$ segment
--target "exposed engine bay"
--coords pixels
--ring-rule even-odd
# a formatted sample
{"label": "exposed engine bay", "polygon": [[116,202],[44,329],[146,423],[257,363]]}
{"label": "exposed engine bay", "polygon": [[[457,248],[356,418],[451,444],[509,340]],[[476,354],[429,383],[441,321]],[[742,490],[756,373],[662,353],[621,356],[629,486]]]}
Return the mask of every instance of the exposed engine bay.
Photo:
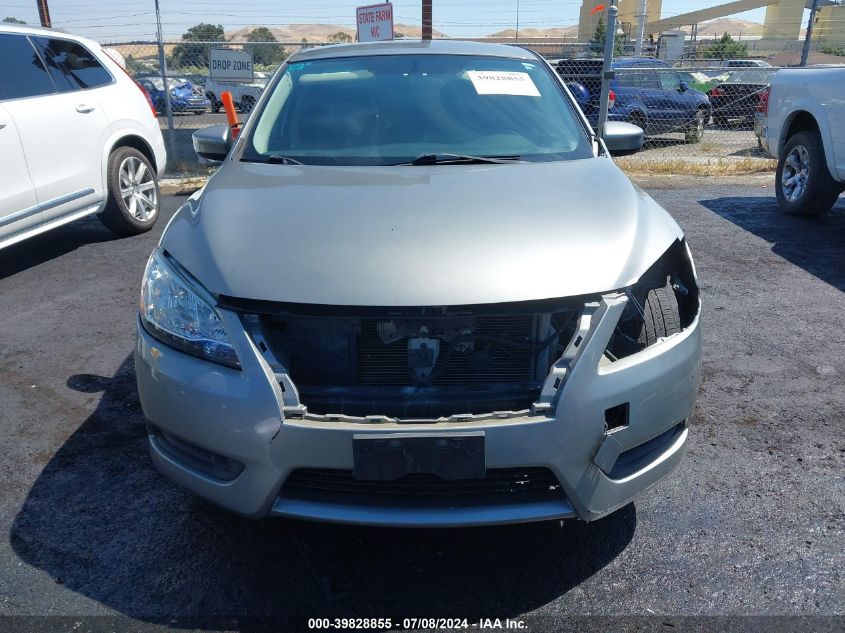
{"label": "exposed engine bay", "polygon": [[[301,414],[429,420],[456,416],[532,410],[552,367],[568,347],[579,346],[579,320],[600,297],[588,296],[514,303],[472,306],[389,308],[284,304],[239,306],[247,330],[280,380],[287,399],[295,403]],[[626,307],[605,352],[607,363],[629,356],[688,326],[697,310],[698,291],[684,243],[678,241],[632,286],[619,291],[627,296]]]}

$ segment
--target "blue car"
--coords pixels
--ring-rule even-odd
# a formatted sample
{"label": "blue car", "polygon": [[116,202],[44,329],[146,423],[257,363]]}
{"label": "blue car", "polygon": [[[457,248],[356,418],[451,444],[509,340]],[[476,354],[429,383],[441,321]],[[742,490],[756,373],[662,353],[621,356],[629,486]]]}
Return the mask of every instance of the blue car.
{"label": "blue car", "polygon": [[[675,132],[683,133],[687,142],[699,142],[703,136],[705,125],[710,119],[711,106],[707,95],[690,87],[670,65],[660,60],[648,58],[621,58],[613,62],[614,77],[610,83],[613,99],[608,116],[609,120],[630,122],[642,128],[647,136],[652,136]],[[558,61],[555,65],[556,70],[567,84],[593,127],[597,124],[598,118],[602,68],[602,59],[568,59]]]}
{"label": "blue car", "polygon": [[[196,114],[202,114],[209,111],[211,104],[200,88],[183,78],[168,78],[170,89],[170,100],[173,113],[186,112],[192,112]],[[162,77],[137,77],[137,82],[149,93],[157,112],[162,115],[167,110]]]}

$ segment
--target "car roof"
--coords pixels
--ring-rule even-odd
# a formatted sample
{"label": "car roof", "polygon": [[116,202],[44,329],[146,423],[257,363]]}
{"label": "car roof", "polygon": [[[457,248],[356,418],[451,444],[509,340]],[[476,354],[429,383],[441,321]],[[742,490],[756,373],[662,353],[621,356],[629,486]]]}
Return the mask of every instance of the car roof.
{"label": "car roof", "polygon": [[421,40],[400,39],[389,41],[330,45],[300,50],[289,58],[288,62],[297,62],[310,60],[349,57],[388,55],[419,54],[468,55],[531,60],[536,61],[537,57],[534,53],[523,48],[515,46],[447,39]]}
{"label": "car roof", "polygon": [[0,23],[0,33],[39,36],[47,36],[51,35],[84,43],[89,46],[101,46],[96,42],[88,38],[69,33],[62,30],[34,25],[20,25],[8,23]]}

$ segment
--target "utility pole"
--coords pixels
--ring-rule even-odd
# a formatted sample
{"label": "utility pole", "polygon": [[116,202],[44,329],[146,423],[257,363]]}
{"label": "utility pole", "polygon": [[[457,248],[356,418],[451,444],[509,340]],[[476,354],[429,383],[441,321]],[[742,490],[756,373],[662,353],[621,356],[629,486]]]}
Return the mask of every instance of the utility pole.
{"label": "utility pole", "polygon": [[518,43],[519,39],[519,14],[520,0],[517,0],[516,9],[516,20],[515,39],[515,43]]}
{"label": "utility pole", "polygon": [[610,81],[614,76],[612,66],[615,43],[618,8],[613,5],[607,8],[607,16],[601,89],[600,94],[598,128],[597,133],[600,138],[604,138],[605,124],[607,120],[609,95],[610,87],[609,88]]}
{"label": "utility pole", "polygon": [[160,72],[163,84],[166,115],[168,127],[168,150],[172,158],[175,158],[173,142],[173,121],[169,87],[167,75],[167,71],[160,12],[159,5],[159,0],[155,0],[155,8],[157,28],[157,37]]}
{"label": "utility pole", "polygon": [[635,55],[639,58],[642,54],[642,49],[645,32],[647,17],[647,0],[638,0],[636,20],[637,18],[637,28],[635,46]]}
{"label": "utility pole", "polygon": [[421,34],[422,40],[432,40],[432,23],[433,19],[432,0],[422,0],[422,32]]}
{"label": "utility pole", "polygon": [[815,18],[819,3],[819,0],[813,0],[804,42],[800,62],[800,66],[806,66],[808,58]]}
{"label": "utility pole", "polygon": [[48,4],[48,0],[37,0],[37,5],[40,21],[41,26],[44,27],[51,28],[51,21]]}

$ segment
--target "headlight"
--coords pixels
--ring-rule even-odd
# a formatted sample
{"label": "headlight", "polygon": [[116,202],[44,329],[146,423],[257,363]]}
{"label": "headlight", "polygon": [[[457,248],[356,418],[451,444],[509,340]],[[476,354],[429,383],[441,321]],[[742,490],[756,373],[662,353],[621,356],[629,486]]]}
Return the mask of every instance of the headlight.
{"label": "headlight", "polygon": [[141,321],[146,331],[152,336],[164,343],[186,353],[240,370],[239,360],[222,323],[212,307],[197,295],[186,282],[166,260],[161,251],[157,248],[150,257],[144,274],[139,305]]}

